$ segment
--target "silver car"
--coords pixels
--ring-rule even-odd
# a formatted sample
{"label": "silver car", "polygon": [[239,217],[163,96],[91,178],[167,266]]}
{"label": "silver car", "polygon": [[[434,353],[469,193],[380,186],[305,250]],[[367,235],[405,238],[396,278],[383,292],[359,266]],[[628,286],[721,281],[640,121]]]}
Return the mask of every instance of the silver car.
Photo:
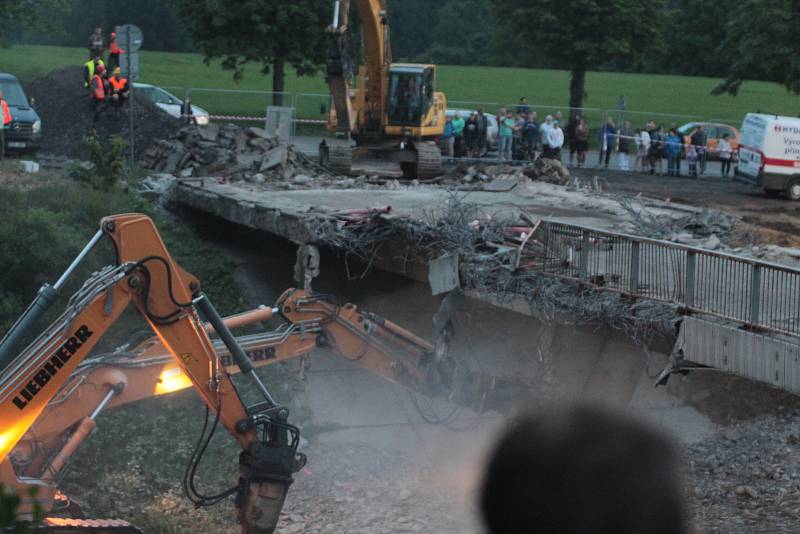
{"label": "silver car", "polygon": [[[143,93],[147,99],[172,117],[181,118],[181,112],[184,101],[160,87],[149,84],[139,83],[134,83],[134,89]],[[208,124],[210,119],[209,112],[197,106],[192,105],[192,113],[195,123],[200,126],[204,126]]]}

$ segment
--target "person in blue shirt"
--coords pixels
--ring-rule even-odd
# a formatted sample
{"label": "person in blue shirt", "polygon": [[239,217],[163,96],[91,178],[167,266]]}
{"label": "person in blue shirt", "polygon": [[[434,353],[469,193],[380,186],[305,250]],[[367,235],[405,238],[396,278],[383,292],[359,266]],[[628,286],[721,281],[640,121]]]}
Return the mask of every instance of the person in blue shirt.
{"label": "person in blue shirt", "polygon": [[441,140],[441,144],[446,156],[451,160],[454,156],[455,134],[455,129],[452,121],[452,117],[447,116],[446,122]]}
{"label": "person in blue shirt", "polygon": [[666,152],[668,163],[668,176],[679,176],[679,161],[682,150],[682,139],[674,128],[671,128],[664,140],[666,147]]}
{"label": "person in blue shirt", "polygon": [[609,116],[606,123],[601,130],[600,140],[601,142],[601,150],[605,149],[605,157],[604,162],[605,168],[609,168],[610,156],[613,151],[617,138],[618,132],[616,128],[612,117]]}

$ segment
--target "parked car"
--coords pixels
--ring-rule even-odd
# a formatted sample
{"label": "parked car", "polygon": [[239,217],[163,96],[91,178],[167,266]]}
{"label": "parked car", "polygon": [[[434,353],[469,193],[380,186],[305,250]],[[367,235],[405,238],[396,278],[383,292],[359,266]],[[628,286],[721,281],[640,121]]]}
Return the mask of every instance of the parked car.
{"label": "parked car", "polygon": [[[176,118],[181,118],[181,111],[184,101],[164,89],[155,85],[140,83],[134,83],[134,89],[143,93],[147,98],[151,102],[170,115]],[[192,113],[196,124],[202,126],[207,125],[210,119],[209,112],[197,106],[192,105]]]}
{"label": "parked car", "polygon": [[741,128],[741,142],[738,162],[735,174],[737,180],[761,187],[770,195],[776,195],[782,192],[791,200],[800,200],[800,119],[791,117],[751,113],[746,115]]}
{"label": "parked car", "polygon": [[[496,117],[492,114],[484,112],[484,116],[487,118],[487,146],[488,150],[495,150],[497,147],[499,130]],[[471,114],[478,110],[454,109],[446,109],[446,116],[452,118],[457,111],[465,121],[469,118]]]}
{"label": "parked car", "polygon": [[708,138],[709,156],[714,158],[718,157],[717,149],[719,145],[719,141],[725,133],[729,134],[729,141],[734,154],[738,150],[740,139],[740,132],[736,127],[722,123],[702,122],[691,122],[678,127],[678,133],[684,138],[684,142],[688,144],[691,143],[691,137],[697,130],[698,126],[702,125]]}
{"label": "parked car", "polygon": [[0,88],[8,105],[13,119],[5,131],[5,142],[7,150],[34,150],[38,148],[42,137],[42,121],[34,109],[18,79],[13,75],[6,73],[0,73]]}

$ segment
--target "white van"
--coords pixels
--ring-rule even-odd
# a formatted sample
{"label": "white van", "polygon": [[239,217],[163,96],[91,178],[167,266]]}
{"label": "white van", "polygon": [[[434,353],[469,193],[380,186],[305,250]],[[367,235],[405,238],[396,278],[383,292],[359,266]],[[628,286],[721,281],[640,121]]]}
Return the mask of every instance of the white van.
{"label": "white van", "polygon": [[763,188],[768,194],[775,195],[783,192],[789,199],[800,200],[800,118],[751,113],[746,115],[742,125],[739,149],[739,159],[736,174],[737,179]]}

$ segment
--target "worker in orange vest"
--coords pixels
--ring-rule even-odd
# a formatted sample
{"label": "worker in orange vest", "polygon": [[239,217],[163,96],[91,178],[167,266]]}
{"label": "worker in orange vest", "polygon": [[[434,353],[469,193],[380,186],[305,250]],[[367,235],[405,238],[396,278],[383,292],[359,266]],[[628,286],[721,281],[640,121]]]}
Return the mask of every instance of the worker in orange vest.
{"label": "worker in orange vest", "polygon": [[110,34],[109,51],[108,70],[114,73],[116,67],[120,66],[120,56],[124,51],[118,44],[116,38],[117,35],[115,31]]}
{"label": "worker in orange vest", "polygon": [[9,126],[13,119],[13,118],[8,105],[4,98],[2,91],[0,91],[0,109],[2,116],[2,124],[0,128],[0,160],[5,159],[5,129]]}
{"label": "worker in orange vest", "polygon": [[130,91],[128,80],[125,78],[121,77],[121,71],[120,67],[116,67],[113,72],[113,76],[108,79],[109,89],[109,96],[111,105],[113,106],[118,114],[120,110],[129,97]]}
{"label": "worker in orange vest", "polygon": [[105,105],[105,102],[108,91],[107,92],[106,80],[102,77],[105,72],[105,67],[102,65],[97,65],[95,72],[90,85],[90,93],[93,105],[94,116],[93,118],[94,122],[98,121]]}

